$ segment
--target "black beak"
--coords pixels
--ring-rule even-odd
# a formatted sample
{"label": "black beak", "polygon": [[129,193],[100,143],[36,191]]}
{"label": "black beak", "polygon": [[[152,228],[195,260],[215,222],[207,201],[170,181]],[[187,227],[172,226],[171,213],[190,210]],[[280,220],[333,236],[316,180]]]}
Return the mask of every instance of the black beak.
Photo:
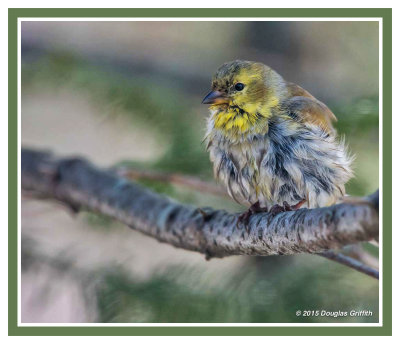
{"label": "black beak", "polygon": [[223,93],[219,91],[210,91],[212,92],[208,93],[202,101],[202,104],[228,104],[229,102],[229,98]]}

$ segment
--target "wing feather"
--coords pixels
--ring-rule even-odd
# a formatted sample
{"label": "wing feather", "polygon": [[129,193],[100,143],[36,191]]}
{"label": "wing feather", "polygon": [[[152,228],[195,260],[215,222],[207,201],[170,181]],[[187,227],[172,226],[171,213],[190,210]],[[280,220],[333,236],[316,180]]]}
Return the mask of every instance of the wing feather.
{"label": "wing feather", "polygon": [[312,123],[318,125],[329,133],[335,133],[335,130],[331,122],[337,121],[336,117],[326,105],[314,97],[308,92],[296,84],[288,83],[288,87],[291,97],[281,104],[281,110],[285,111],[287,114],[295,120],[305,123]]}

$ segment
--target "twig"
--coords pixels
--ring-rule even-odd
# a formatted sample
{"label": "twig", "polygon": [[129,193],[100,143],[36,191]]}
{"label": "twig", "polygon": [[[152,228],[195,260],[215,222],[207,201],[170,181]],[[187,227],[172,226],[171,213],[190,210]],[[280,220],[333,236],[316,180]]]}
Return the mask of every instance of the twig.
{"label": "twig", "polygon": [[332,251],[328,251],[326,252],[319,253],[317,254],[321,256],[342,264],[347,266],[358,271],[373,277],[377,279],[379,279],[379,272],[375,269],[368,266],[353,258],[343,254]]}
{"label": "twig", "polygon": [[251,217],[248,226],[236,225],[237,215],[221,210],[214,210],[210,208],[200,210],[193,207],[180,204],[119,177],[109,171],[99,169],[82,159],[58,159],[48,153],[22,149],[22,189],[38,195],[63,202],[75,210],[82,208],[108,215],[147,235],[180,248],[204,253],[208,257],[222,257],[232,255],[287,255],[304,252],[311,253],[319,253],[347,245],[370,240],[378,235],[378,213],[376,207],[367,201],[338,204],[330,207],[314,209],[302,209],[273,216],[268,213],[256,214]]}
{"label": "twig", "polygon": [[356,245],[352,245],[347,249],[343,252],[347,255],[351,257],[360,261],[366,265],[371,267],[375,269],[379,269],[379,260],[374,256],[364,249],[363,248],[360,244]]}
{"label": "twig", "polygon": [[147,171],[131,167],[122,166],[124,167],[117,167],[112,170],[119,176],[133,180],[144,179],[148,180],[165,182],[184,186],[197,191],[205,193],[211,194],[222,197],[227,197],[228,195],[226,191],[221,187],[217,184],[201,180],[195,177],[172,173],[166,173],[151,171]]}

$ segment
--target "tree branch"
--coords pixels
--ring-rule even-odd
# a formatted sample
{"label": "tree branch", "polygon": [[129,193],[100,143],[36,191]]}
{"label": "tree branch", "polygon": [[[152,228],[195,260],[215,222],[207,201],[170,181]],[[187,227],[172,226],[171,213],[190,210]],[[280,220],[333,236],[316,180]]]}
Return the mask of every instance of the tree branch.
{"label": "tree branch", "polygon": [[[222,197],[229,197],[225,190],[215,183],[207,182],[192,176],[188,176],[174,173],[167,173],[145,170],[139,168],[127,166],[122,166],[112,169],[117,175],[132,180],[137,180],[141,179],[169,183],[190,188],[199,192],[211,194]],[[346,266],[373,277],[379,279],[379,270],[378,272],[379,263],[377,259],[366,251],[362,249],[360,245],[351,245],[346,248],[348,255],[330,250],[319,254],[320,256]],[[379,206],[379,192],[377,191],[365,199],[374,205],[378,210]],[[361,199],[347,198],[352,201],[360,202]]]}
{"label": "tree branch", "polygon": [[298,253],[319,253],[346,245],[370,240],[378,236],[378,219],[377,200],[373,198],[373,203],[367,200],[338,204],[330,207],[315,209],[303,209],[279,214],[274,217],[267,213],[253,215],[247,226],[236,226],[237,215],[228,213],[224,210],[200,209],[178,203],[119,177],[109,171],[98,169],[85,160],[76,158],[58,159],[49,153],[23,149],[21,154],[22,162],[22,189],[39,197],[58,200],[77,210],[83,207],[89,210],[110,216],[135,229],[160,241],[182,248],[203,253],[208,257],[222,257],[232,255],[286,255]]}

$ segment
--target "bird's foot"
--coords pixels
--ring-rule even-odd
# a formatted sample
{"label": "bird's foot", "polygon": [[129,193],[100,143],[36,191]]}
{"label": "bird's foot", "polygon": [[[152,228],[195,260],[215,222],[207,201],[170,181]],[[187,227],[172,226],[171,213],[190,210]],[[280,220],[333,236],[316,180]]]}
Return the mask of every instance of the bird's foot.
{"label": "bird's foot", "polygon": [[287,202],[284,202],[283,206],[276,204],[270,208],[269,213],[275,216],[280,213],[291,210],[286,208],[288,207],[285,207],[285,203]]}
{"label": "bird's foot", "polygon": [[274,216],[283,212],[297,210],[307,201],[304,199],[294,205],[290,205],[285,201],[284,201],[282,206],[281,206],[277,204],[271,207],[272,208],[268,211]]}
{"label": "bird's foot", "polygon": [[244,212],[240,215],[239,216],[237,220],[237,225],[238,227],[240,223],[247,225],[251,216],[254,214],[262,212],[267,212],[269,208],[265,207],[261,207],[258,201],[257,202],[250,206],[250,207],[248,210]]}
{"label": "bird's foot", "polygon": [[281,206],[277,204],[273,206],[268,210],[268,208],[266,207],[261,207],[258,201],[252,205],[250,207],[247,211],[244,212],[240,215],[239,216],[237,220],[237,226],[242,223],[245,225],[247,225],[251,216],[257,213],[268,212],[274,216],[278,214],[283,212],[297,210],[307,201],[304,199],[294,205],[290,205],[285,201],[284,201],[282,206]]}
{"label": "bird's foot", "polygon": [[250,207],[248,210],[239,215],[238,219],[237,220],[237,224],[236,222],[237,227],[242,223],[246,225],[247,225],[249,220],[250,216],[254,214]]}

